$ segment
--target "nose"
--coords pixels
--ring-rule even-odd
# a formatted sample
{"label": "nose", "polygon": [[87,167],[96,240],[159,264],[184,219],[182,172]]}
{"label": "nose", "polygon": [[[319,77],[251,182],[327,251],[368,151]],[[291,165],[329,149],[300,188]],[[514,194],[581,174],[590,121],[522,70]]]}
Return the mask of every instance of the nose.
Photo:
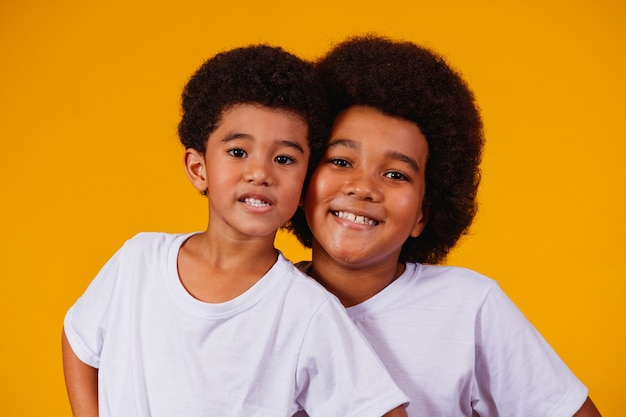
{"label": "nose", "polygon": [[255,185],[262,185],[266,186],[272,184],[271,165],[263,161],[250,158],[247,163],[244,171],[243,176],[244,180]]}
{"label": "nose", "polygon": [[383,200],[383,194],[376,174],[359,171],[355,170],[344,184],[343,188],[343,192],[347,195],[363,200],[374,202],[379,202]]}

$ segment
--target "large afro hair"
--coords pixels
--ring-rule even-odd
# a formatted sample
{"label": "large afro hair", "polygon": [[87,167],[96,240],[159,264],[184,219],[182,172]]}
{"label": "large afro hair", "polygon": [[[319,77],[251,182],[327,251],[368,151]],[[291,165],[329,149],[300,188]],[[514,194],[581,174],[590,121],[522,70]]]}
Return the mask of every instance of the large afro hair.
{"label": "large afro hair", "polygon": [[[422,233],[416,238],[411,237],[404,243],[400,258],[401,262],[441,263],[450,250],[468,230],[477,212],[477,194],[480,178],[480,164],[484,140],[482,122],[475,98],[464,79],[437,53],[410,42],[393,40],[378,36],[368,35],[349,39],[338,45],[316,63],[316,69],[326,87],[330,102],[332,118],[351,106],[368,106],[390,116],[401,118],[415,123],[425,136],[429,147],[429,155],[426,168],[426,195],[423,204],[429,219]],[[291,229],[305,246],[311,247],[312,235],[301,209],[292,221]]]}

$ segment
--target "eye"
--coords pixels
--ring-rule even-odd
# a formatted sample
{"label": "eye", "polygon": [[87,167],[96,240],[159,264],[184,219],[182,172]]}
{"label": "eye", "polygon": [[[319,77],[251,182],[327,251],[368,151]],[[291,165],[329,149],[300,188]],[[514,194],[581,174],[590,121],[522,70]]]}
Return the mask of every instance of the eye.
{"label": "eye", "polygon": [[398,181],[409,181],[408,177],[402,173],[397,171],[391,171],[386,173],[385,172],[384,176],[390,179]]}
{"label": "eye", "polygon": [[285,155],[279,155],[273,160],[277,163],[283,165],[289,165],[294,163],[295,161],[295,159],[289,156]]}
{"label": "eye", "polygon": [[346,168],[350,167],[351,166],[350,162],[345,159],[341,158],[332,158],[328,160],[328,163],[332,164],[339,167]]}
{"label": "eye", "polygon": [[238,148],[234,148],[227,151],[232,156],[236,158],[245,158],[247,155],[246,151],[245,151],[242,149]]}

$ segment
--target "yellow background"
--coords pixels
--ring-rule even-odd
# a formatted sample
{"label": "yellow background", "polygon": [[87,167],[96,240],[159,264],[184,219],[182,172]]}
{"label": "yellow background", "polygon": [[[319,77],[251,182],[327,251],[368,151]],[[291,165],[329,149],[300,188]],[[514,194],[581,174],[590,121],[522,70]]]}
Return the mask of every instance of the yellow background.
{"label": "yellow background", "polygon": [[[480,1],[396,1],[364,0],[303,2],[291,1],[107,1],[3,1],[0,5],[0,170],[2,177],[0,287],[0,416],[70,416],[60,361],[60,334],[64,313],[121,243],[139,231],[191,231],[203,228],[206,222],[205,200],[195,192],[184,176],[176,133],[181,88],[200,63],[219,50],[261,41],[278,44],[305,57],[314,58],[347,35],[371,31],[409,39],[436,49],[464,74],[475,91],[484,115],[487,140],[480,197],[481,211],[471,233],[451,256],[449,263],[467,266],[495,278],[591,390],[591,396],[605,416],[625,416],[626,334],[626,275],[624,241],[626,235],[625,34],[626,8],[623,2],[533,0],[508,3]],[[291,237],[280,235],[278,245],[294,261],[308,256]]]}

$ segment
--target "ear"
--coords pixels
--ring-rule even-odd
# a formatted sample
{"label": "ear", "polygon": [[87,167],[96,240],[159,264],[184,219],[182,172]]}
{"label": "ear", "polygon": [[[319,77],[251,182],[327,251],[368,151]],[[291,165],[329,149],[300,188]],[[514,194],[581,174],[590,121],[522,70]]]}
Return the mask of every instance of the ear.
{"label": "ear", "polygon": [[423,199],[422,204],[421,210],[421,214],[417,218],[415,223],[411,231],[410,236],[416,238],[421,234],[425,227],[428,221],[429,213],[429,206],[426,199]]}
{"label": "ear", "polygon": [[205,159],[203,154],[194,149],[186,149],[184,156],[184,163],[187,176],[195,188],[203,194],[207,192],[208,185]]}

